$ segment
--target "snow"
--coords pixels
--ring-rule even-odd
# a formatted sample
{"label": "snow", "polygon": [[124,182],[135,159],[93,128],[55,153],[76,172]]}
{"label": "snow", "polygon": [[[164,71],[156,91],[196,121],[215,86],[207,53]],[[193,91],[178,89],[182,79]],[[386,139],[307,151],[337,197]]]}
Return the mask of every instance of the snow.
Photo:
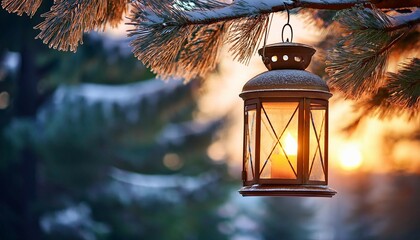
{"label": "snow", "polygon": [[115,180],[135,186],[140,187],[153,188],[157,189],[174,188],[181,188],[186,191],[190,192],[198,190],[202,187],[218,179],[217,174],[208,172],[200,175],[196,177],[177,175],[178,174],[170,175],[150,175],[131,172],[125,171],[114,167],[109,175]]}
{"label": "snow", "polygon": [[183,84],[181,80],[174,80],[164,81],[155,79],[136,83],[121,85],[115,85],[93,84],[88,83],[72,86],[64,85],[59,87],[56,91],[53,98],[54,104],[60,104],[65,100],[70,100],[84,98],[89,103],[93,104],[99,102],[106,102],[119,104],[123,105],[137,103],[140,99],[145,98],[163,91],[172,91],[177,87]]}
{"label": "snow", "polygon": [[186,14],[191,22],[198,21],[207,19],[226,18],[234,18],[240,15],[245,15],[249,16],[263,12],[269,12],[272,8],[280,6],[284,8],[284,4],[291,4],[294,2],[290,0],[256,0],[257,1],[251,0],[239,0],[228,6],[223,8],[213,10],[205,11],[201,11],[187,12]]}
{"label": "snow", "polygon": [[187,15],[189,21],[194,22],[216,22],[217,20],[228,19],[235,19],[241,17],[273,12],[282,10],[285,8],[285,4],[291,8],[299,7],[303,6],[307,7],[322,8],[332,8],[333,6],[346,5],[360,3],[360,1],[356,0],[303,0],[299,1],[287,0],[237,0],[229,6],[213,10],[203,11],[186,12],[186,17]]}
{"label": "snow", "polygon": [[91,209],[87,204],[83,203],[78,203],[80,204],[70,206],[64,209],[51,213],[46,214],[41,217],[40,222],[41,227],[44,231],[48,233],[53,231],[58,228],[70,228],[84,239],[92,240],[96,239],[95,235],[88,229],[93,229],[97,232],[102,233],[107,233],[110,231],[109,227],[102,223],[94,221],[91,216]]}
{"label": "snow", "polygon": [[204,132],[206,132],[213,128],[218,121],[212,121],[203,123],[194,121],[178,124],[168,124],[162,131],[157,140],[157,142],[163,145],[169,144],[170,145],[179,145],[183,144],[187,137],[194,135],[198,135]]}
{"label": "snow", "polygon": [[[179,174],[167,175],[153,175],[143,174],[125,171],[114,167],[111,171],[110,175],[113,180],[106,189],[107,193],[118,198],[121,203],[125,204],[129,204],[132,202],[140,202],[146,204],[155,201],[161,201],[169,203],[178,203],[182,201],[185,195],[193,193],[199,192],[208,185],[210,185],[219,180],[219,174],[216,172],[209,171],[196,176],[184,176]],[[146,201],[145,199],[154,200],[152,201]]]}
{"label": "snow", "polygon": [[404,24],[415,21],[416,20],[420,19],[420,10],[418,7],[417,9],[412,12],[413,13],[407,14],[401,14],[393,18],[392,17],[392,22],[394,26],[404,25]]}
{"label": "snow", "polygon": [[0,62],[0,64],[3,64],[8,70],[13,72],[17,71],[17,69],[20,63],[21,59],[20,53],[16,52],[6,52],[6,54],[4,56],[3,62]]}

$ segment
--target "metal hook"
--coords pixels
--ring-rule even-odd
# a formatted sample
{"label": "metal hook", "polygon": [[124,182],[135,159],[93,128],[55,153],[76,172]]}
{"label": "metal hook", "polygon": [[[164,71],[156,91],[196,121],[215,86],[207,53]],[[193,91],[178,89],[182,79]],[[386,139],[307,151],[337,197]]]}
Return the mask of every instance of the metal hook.
{"label": "metal hook", "polygon": [[[294,41],[293,40],[293,31],[292,27],[289,22],[290,22],[290,13],[288,8],[285,2],[284,5],[287,12],[287,23],[283,26],[282,31],[282,41],[285,42],[284,37],[284,31],[287,25],[290,29],[291,34],[290,38],[290,42]],[[287,38],[286,41],[289,42],[289,38]]]}
{"label": "metal hook", "polygon": [[[262,56],[264,63],[265,61],[269,61],[265,56],[265,50],[269,32],[270,31],[273,18],[273,13],[271,13],[268,20],[267,19],[265,30],[266,28],[265,35],[263,46]],[[286,39],[286,41],[284,39],[284,32],[286,27],[288,26],[290,29],[291,34],[290,38],[290,42],[294,41],[293,40],[293,30],[291,25],[290,24],[290,12],[285,2],[284,5],[287,12],[287,23],[283,26],[282,31],[282,42],[289,42],[289,38]]]}
{"label": "metal hook", "polygon": [[287,24],[289,24],[290,20],[290,13],[288,8],[285,2],[284,4],[285,8],[287,12]]}

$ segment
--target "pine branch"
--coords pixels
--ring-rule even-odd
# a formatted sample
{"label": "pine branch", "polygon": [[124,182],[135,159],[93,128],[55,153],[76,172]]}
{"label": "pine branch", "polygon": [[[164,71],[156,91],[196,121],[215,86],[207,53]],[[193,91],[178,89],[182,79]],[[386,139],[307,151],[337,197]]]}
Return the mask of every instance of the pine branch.
{"label": "pine branch", "polygon": [[24,13],[31,17],[34,16],[35,13],[41,4],[42,0],[2,0],[1,4],[4,9],[11,13],[15,13],[19,15],[20,17]]}
{"label": "pine branch", "polygon": [[[269,1],[251,2],[243,0],[228,4],[219,4],[215,6],[217,2],[204,3],[199,0],[191,0],[187,2],[178,1],[182,5],[191,6],[187,9],[174,6],[167,0],[162,3],[151,4],[138,2],[135,3],[134,14],[142,17],[132,18],[132,23],[136,28],[131,31],[129,36],[137,36],[132,43],[136,57],[148,66],[161,77],[166,78],[172,75],[189,79],[196,76],[201,76],[214,68],[216,59],[213,57],[209,58],[208,52],[202,52],[203,58],[187,58],[179,59],[180,51],[188,50],[187,44],[193,40],[184,35],[191,29],[212,26],[212,32],[216,23],[223,24],[218,27],[223,26],[223,34],[213,35],[222,37],[216,41],[221,47],[226,33],[227,27],[231,25],[227,42],[231,43],[230,50],[239,61],[247,63],[257,47],[266,28],[267,13],[282,10],[286,7],[278,3]],[[378,65],[383,68],[386,64],[386,59],[382,55],[387,55],[389,47],[393,45],[394,38],[398,38],[396,32],[389,35],[381,31],[365,32],[359,36],[358,41],[364,37],[374,37],[382,42],[374,43],[373,51],[367,51],[368,55],[362,57],[361,64],[370,63],[366,66]],[[376,16],[379,16],[379,24],[387,23],[382,28],[394,27],[389,19],[381,11],[375,10]],[[285,0],[280,3],[286,3],[292,8],[298,6],[315,6],[308,5],[309,1],[297,1]],[[193,59],[210,59],[208,63],[199,63],[203,67],[187,68],[186,65],[194,66]],[[327,8],[333,5],[342,7],[343,1],[324,1]],[[374,80],[384,73],[371,67],[366,69],[373,71]],[[365,53],[369,48],[357,50]],[[200,7],[196,7],[197,2],[203,5]],[[360,78],[364,78],[367,76],[361,73]],[[192,69],[193,73],[187,73],[188,69]],[[217,48],[212,49],[217,53]],[[382,26],[372,26],[377,28]],[[167,55],[162,56],[163,52]]]}
{"label": "pine branch", "polygon": [[414,58],[408,63],[402,64],[401,70],[397,73],[387,73],[387,83],[382,87],[380,87],[376,93],[357,104],[357,108],[363,111],[365,115],[371,114],[383,118],[405,114],[408,114],[409,118],[413,118],[419,116],[420,104],[420,58]]}
{"label": "pine branch", "polygon": [[[266,27],[267,15],[272,12],[284,11],[286,4],[288,9],[297,8],[328,9],[336,10],[349,8],[357,4],[373,4],[378,8],[393,8],[418,6],[419,0],[396,1],[392,0],[282,0],[275,1],[269,0],[238,0],[230,4],[221,3],[216,0],[165,0],[161,1],[127,0],[55,0],[51,10],[42,15],[46,20],[35,27],[41,30],[37,37],[54,49],[76,51],[78,45],[82,43],[83,33],[94,30],[103,30],[106,24],[116,25],[121,19],[127,8],[129,1],[134,6],[131,18],[132,24],[135,28],[129,31],[129,35],[137,38],[131,42],[135,56],[163,77],[168,77],[172,75],[183,77],[187,79],[203,75],[208,71],[214,68],[218,51],[224,41],[231,43],[231,52],[239,61],[247,63],[250,57],[256,50]],[[42,0],[2,0],[2,6],[12,12],[34,14]],[[420,22],[420,11],[416,10],[418,14],[409,19],[396,20],[392,27],[400,27],[402,23],[412,25]]]}
{"label": "pine branch", "polygon": [[103,30],[108,23],[114,26],[121,21],[123,15],[127,8],[127,0],[76,0],[72,1],[62,0],[56,0],[50,10],[50,11],[41,15],[45,20],[34,28],[42,30],[41,31],[36,38],[42,39],[44,43],[49,45],[52,48],[65,51],[76,51],[78,45],[83,43],[82,38],[84,32],[95,30]]}
{"label": "pine branch", "polygon": [[263,14],[261,15],[248,17],[241,21],[237,21],[232,24],[230,33],[229,34],[229,38],[227,42],[231,44],[230,50],[234,55],[234,59],[238,59],[238,61],[243,63],[248,64],[250,59],[254,55],[266,29],[269,18],[269,14]]}
{"label": "pine branch", "polygon": [[217,57],[222,45],[226,31],[229,23],[199,24],[193,25],[189,23],[186,17],[184,9],[192,11],[199,9],[221,7],[225,5],[215,1],[204,2],[198,1],[183,2],[179,1],[175,4],[170,0],[163,1],[143,2],[134,2],[131,20],[134,29],[129,30],[129,36],[134,36],[135,38],[131,43],[134,55],[162,78],[177,77],[183,77],[186,81],[199,76],[208,71],[215,68]]}
{"label": "pine branch", "polygon": [[392,46],[401,39],[409,32],[410,28],[398,28],[392,24],[392,19],[376,8],[364,8],[359,6],[351,9],[342,11],[338,13],[336,19],[347,31],[347,35],[341,38],[336,46],[330,53],[327,63],[326,72],[330,75],[330,84],[343,92],[347,98],[359,98],[364,95],[373,93],[382,85],[386,69],[389,53]]}
{"label": "pine branch", "polygon": [[391,94],[390,101],[397,105],[399,105],[405,109],[408,109],[414,111],[420,111],[420,58],[413,58],[410,63],[406,63],[402,65],[402,69],[397,73],[388,73],[388,82],[386,86],[385,86]]}
{"label": "pine branch", "polygon": [[108,24],[112,27],[117,27],[118,23],[119,25],[123,19],[123,17],[127,11],[128,7],[128,3],[132,0],[108,0],[107,3],[107,11],[102,14],[102,18],[99,23],[98,21],[96,24],[101,27],[98,28],[105,28],[105,25]]}
{"label": "pine branch", "polygon": [[339,10],[348,9],[358,5],[365,4],[363,5],[373,6],[379,9],[385,8],[418,7],[419,5],[419,0],[407,0],[403,1],[387,0],[309,0],[280,0],[276,1],[266,0],[258,0],[254,1],[244,0],[238,0],[223,8],[206,10],[193,12],[189,12],[187,15],[188,21],[196,24],[211,23],[236,19],[253,15],[257,15],[275,12],[284,11],[286,4],[288,9],[301,8],[319,9],[328,10]]}

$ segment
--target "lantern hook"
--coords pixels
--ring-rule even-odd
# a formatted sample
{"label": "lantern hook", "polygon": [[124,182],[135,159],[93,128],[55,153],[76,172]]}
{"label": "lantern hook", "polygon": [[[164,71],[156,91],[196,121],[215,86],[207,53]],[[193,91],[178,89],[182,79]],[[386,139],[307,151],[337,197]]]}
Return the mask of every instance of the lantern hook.
{"label": "lantern hook", "polygon": [[285,8],[287,12],[287,23],[283,26],[282,31],[282,41],[284,42],[288,42],[289,42],[289,38],[286,39],[286,41],[284,39],[284,32],[286,27],[288,26],[290,29],[290,34],[291,32],[290,38],[290,42],[294,41],[293,40],[293,31],[292,27],[289,22],[290,22],[290,13],[288,8],[286,4],[284,3]]}
{"label": "lantern hook", "polygon": [[[265,33],[264,41],[263,45],[262,58],[264,62],[265,63],[270,61],[269,59],[265,57],[265,48],[266,48],[269,31],[270,31],[273,18],[273,14],[272,12],[267,21],[266,20]],[[282,42],[288,42],[289,42],[289,38],[286,38],[286,41],[284,39],[284,32],[286,27],[288,26],[290,29],[290,34],[291,32],[290,38],[290,42],[294,41],[293,40],[293,29],[291,25],[290,24],[290,12],[285,2],[284,5],[284,6],[287,12],[287,23],[283,26],[282,31]]]}

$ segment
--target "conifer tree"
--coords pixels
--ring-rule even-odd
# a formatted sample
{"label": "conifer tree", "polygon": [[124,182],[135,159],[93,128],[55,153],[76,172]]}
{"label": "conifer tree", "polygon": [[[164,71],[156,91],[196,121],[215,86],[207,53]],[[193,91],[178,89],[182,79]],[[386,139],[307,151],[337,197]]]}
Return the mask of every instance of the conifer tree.
{"label": "conifer tree", "polygon": [[[45,20],[34,27],[40,31],[37,37],[54,49],[75,51],[83,41],[83,33],[95,30],[102,30],[107,26],[115,26],[122,21],[124,16],[128,16],[132,27],[128,34],[132,39],[133,54],[162,78],[177,76],[188,80],[204,75],[215,68],[219,51],[224,43],[229,44],[233,57],[246,64],[255,52],[268,25],[269,14],[287,9],[296,9],[313,10],[311,18],[319,20],[326,11],[334,12],[325,15],[335,15],[333,20],[341,25],[345,31],[329,52],[326,68],[331,85],[343,92],[345,97],[358,100],[366,113],[375,113],[382,117],[408,112],[411,117],[417,114],[420,103],[419,61],[417,56],[400,63],[397,72],[388,73],[386,69],[390,55],[394,52],[418,48],[418,24],[420,20],[419,0],[394,1],[390,0],[352,0],[348,1],[334,0],[317,1],[313,0],[248,1],[186,0],[141,1],[115,0],[78,0],[74,1],[56,0],[48,12],[40,14]],[[2,5],[7,11],[32,16],[36,15],[42,0],[2,0]],[[404,41],[413,37],[415,41]]]}

